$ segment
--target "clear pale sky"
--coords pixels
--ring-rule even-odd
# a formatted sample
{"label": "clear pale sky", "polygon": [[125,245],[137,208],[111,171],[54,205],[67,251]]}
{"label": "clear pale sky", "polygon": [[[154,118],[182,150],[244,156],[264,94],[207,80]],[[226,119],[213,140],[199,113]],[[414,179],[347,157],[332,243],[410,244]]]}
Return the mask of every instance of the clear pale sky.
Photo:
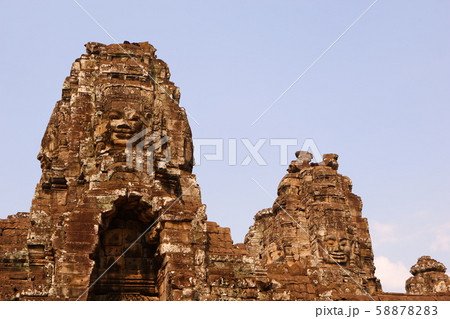
{"label": "clear pale sky", "polygon": [[[295,138],[300,145],[289,147],[289,159],[294,159],[294,152],[300,148],[306,138],[313,138],[321,153],[339,153],[340,172],[353,180],[355,193],[363,198],[363,214],[369,221],[377,268],[385,291],[402,291],[410,267],[423,255],[429,255],[450,267],[450,150],[449,146],[450,54],[450,1],[380,0],[254,125],[256,118],[338,38],[373,1],[108,1],[80,1],[78,1],[119,43],[149,41],[157,50],[158,57],[168,63],[175,83],[182,90],[181,104],[198,123],[190,120],[194,138],[238,139],[238,165],[230,166],[227,161],[203,161],[195,170],[209,219],[232,229],[233,241],[242,242],[256,211],[272,206],[278,184],[286,169],[279,161],[279,149],[266,143],[260,148],[267,165],[261,166],[252,161],[248,166],[239,165],[248,154],[240,139],[248,138],[254,144],[261,138]],[[43,134],[56,101],[60,99],[63,80],[69,74],[71,63],[85,51],[83,45],[90,41],[109,43],[115,42],[73,1],[3,1],[0,5],[0,32],[2,41],[0,54],[1,126],[2,155],[0,159],[0,219],[20,211],[28,211],[41,172],[36,158]],[[267,195],[251,178],[262,185],[272,196]]]}

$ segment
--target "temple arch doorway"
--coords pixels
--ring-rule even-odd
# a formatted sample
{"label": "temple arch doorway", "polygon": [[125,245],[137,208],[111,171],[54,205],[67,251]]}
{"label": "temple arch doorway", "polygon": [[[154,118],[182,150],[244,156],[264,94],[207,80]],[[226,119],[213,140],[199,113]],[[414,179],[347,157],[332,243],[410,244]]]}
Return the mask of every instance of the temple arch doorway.
{"label": "temple arch doorway", "polygon": [[[96,251],[90,256],[95,263],[91,276],[90,285],[94,283],[97,278],[101,277],[89,291],[88,300],[159,300],[158,289],[158,274],[161,264],[157,254],[157,250],[159,243],[159,237],[156,232],[151,230],[136,241],[156,219],[151,213],[151,207],[136,198],[121,198],[115,202],[114,209],[103,216],[99,232],[99,240]],[[101,276],[116,259],[117,261],[105,274]],[[120,257],[130,246],[132,247],[121,257]]]}

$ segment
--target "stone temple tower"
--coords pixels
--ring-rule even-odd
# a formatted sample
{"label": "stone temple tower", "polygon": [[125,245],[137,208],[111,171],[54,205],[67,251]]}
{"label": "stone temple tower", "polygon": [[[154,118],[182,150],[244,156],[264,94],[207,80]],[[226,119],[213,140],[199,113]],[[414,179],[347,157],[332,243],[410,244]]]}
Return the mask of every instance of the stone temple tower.
{"label": "stone temple tower", "polygon": [[293,265],[298,263],[315,283],[322,286],[322,296],[336,292],[360,295],[381,293],[381,286],[374,273],[373,255],[367,220],[362,217],[362,200],[352,193],[352,184],[350,179],[337,173],[338,165],[336,154],[324,154],[322,163],[310,163],[313,154],[299,150],[296,161],[292,161],[288,169],[288,174],[284,176],[278,187],[278,196],[271,209],[261,211],[255,219],[255,224],[251,228],[246,240],[250,252],[260,256],[263,264]]}
{"label": "stone temple tower", "polygon": [[[161,227],[165,220],[188,221],[204,217],[204,207],[201,203],[199,188],[192,173],[193,158],[191,133],[185,111],[178,106],[180,92],[169,79],[170,75],[167,65],[156,57],[154,48],[148,43],[113,45],[108,46],[97,43],[87,43],[87,52],[73,63],[70,75],[64,82],[61,100],[57,103],[44,136],[38,158],[41,162],[42,178],[37,186],[30,213],[31,227],[27,240],[31,276],[38,285],[24,291],[22,298],[41,296],[63,299],[86,298],[94,300],[111,299],[159,299],[165,288],[166,277],[162,268],[167,270],[175,263],[186,259],[173,260],[175,255],[185,252],[186,248],[176,244],[173,239],[165,244],[171,226]],[[153,223],[152,231],[147,233],[87,292],[87,288]],[[130,152],[126,153],[126,141],[145,130],[148,143],[131,145]],[[150,160],[138,154],[159,143]],[[186,236],[181,226],[178,237]],[[179,267],[193,268],[193,263]]]}

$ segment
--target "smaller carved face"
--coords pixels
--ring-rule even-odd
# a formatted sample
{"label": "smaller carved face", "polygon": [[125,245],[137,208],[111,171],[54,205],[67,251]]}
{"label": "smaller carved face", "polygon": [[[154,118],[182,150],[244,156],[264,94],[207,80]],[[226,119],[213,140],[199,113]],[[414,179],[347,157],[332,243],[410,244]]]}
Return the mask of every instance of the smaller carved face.
{"label": "smaller carved face", "polygon": [[351,250],[350,265],[353,266],[355,266],[362,267],[361,260],[361,251],[359,242],[356,240],[352,243]]}
{"label": "smaller carved face", "polygon": [[349,262],[351,249],[351,242],[346,236],[337,234],[331,234],[324,237],[321,242],[323,248],[324,248],[325,252],[322,251],[323,257],[324,262],[332,264],[338,263],[339,264],[346,264]]}
{"label": "smaller carved face", "polygon": [[108,112],[108,123],[111,139],[111,144],[119,146],[125,146],[128,139],[139,132],[143,129],[144,123],[142,118],[141,113],[130,107],[126,107],[121,110],[117,108],[113,109]]}
{"label": "smaller carved face", "polygon": [[40,161],[41,165],[41,169],[50,169],[51,167],[51,161],[42,149],[41,150],[37,157],[38,161]]}

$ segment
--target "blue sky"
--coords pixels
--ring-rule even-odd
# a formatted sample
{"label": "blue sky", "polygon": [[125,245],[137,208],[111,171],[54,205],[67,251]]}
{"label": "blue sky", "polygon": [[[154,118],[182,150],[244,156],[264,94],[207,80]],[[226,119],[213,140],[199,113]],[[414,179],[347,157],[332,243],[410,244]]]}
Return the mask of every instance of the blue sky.
{"label": "blue sky", "polygon": [[[252,127],[254,120],[374,1],[131,1],[78,1],[118,41],[148,41],[156,47],[158,56],[169,64],[173,80],[181,90],[181,104],[198,123],[190,121],[194,138],[238,139],[238,164],[248,155],[240,140],[246,138],[255,143],[261,138],[295,138],[300,146],[289,148],[291,160],[306,138],[312,138],[322,153],[339,153],[340,172],[353,180],[355,193],[363,198],[363,215],[368,218],[380,277],[386,291],[401,291],[409,269],[421,255],[430,255],[450,267],[450,168],[446,160],[450,158],[449,137],[450,64],[449,19],[450,5],[448,1],[380,0]],[[0,54],[1,127],[3,155],[0,159],[0,218],[29,209],[35,186],[41,175],[36,157],[44,131],[56,101],[60,99],[63,80],[69,73],[71,63],[85,51],[83,45],[90,41],[109,43],[115,42],[81,10],[74,1],[1,2],[0,31],[2,42]],[[209,219],[231,228],[234,242],[242,242],[256,212],[272,205],[277,186],[287,167],[279,164],[279,150],[266,142],[260,150],[268,165],[229,166],[227,161],[203,161],[195,170]],[[272,199],[254,183],[253,178],[272,194]]]}

